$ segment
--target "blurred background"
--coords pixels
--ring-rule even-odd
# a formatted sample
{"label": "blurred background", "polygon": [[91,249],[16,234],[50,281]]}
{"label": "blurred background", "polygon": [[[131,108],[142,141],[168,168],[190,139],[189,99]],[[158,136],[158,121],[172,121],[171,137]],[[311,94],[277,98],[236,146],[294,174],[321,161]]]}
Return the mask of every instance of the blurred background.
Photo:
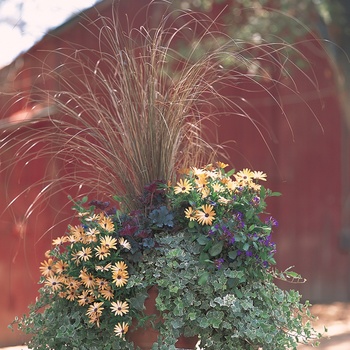
{"label": "blurred background", "polygon": [[[246,59],[247,65],[234,69],[239,73],[236,86],[227,91],[227,95],[236,101],[235,117],[224,113],[216,117],[217,133],[207,136],[225,146],[229,164],[237,169],[249,168],[266,172],[268,176],[267,187],[282,193],[281,197],[271,198],[268,203],[269,212],[280,222],[273,238],[277,244],[276,265],[282,270],[291,267],[308,281],[304,283],[280,285],[297,290],[313,304],[347,303],[350,298],[350,133],[350,68],[348,55],[350,51],[350,2],[345,0],[305,0],[296,2],[292,0],[174,0],[168,3],[171,10],[198,10],[215,21],[217,29],[235,39],[240,53]],[[40,263],[53,238],[64,234],[68,218],[72,213],[67,205],[67,192],[59,191],[33,210],[31,206],[43,187],[40,180],[49,173],[54,175],[62,166],[59,160],[28,159],[22,158],[15,162],[23,129],[19,127],[32,120],[47,116],[51,106],[38,104],[41,92],[46,89],[59,90],[56,79],[40,79],[43,67],[53,70],[64,63],[54,50],[94,49],[109,43],[98,43],[98,20],[101,16],[116,17],[138,28],[145,22],[156,20],[164,10],[164,2],[147,0],[61,1],[57,4],[53,1],[0,0],[0,121],[3,131],[1,135],[0,208],[1,243],[0,248],[0,347],[21,344],[26,338],[7,329],[7,325],[27,311],[28,304],[34,301],[37,294]],[[179,41],[175,44],[185,53],[191,43]],[[44,121],[37,124],[37,132],[46,127]],[[47,145],[32,145],[39,150]],[[72,76],[72,86],[79,85]],[[90,56],[89,60],[93,63],[96,57]]]}

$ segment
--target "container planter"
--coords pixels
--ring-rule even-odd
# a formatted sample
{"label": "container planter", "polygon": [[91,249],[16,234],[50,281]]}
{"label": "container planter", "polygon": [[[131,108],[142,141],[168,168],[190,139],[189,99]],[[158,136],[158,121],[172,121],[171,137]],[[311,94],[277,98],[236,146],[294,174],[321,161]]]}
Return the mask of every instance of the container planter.
{"label": "container planter", "polygon": [[[113,42],[113,54],[98,52],[99,61],[112,68],[107,76],[100,72],[100,65],[93,66],[90,76],[84,67],[81,85],[89,87],[87,96],[78,94],[69,95],[70,81],[66,81],[68,96],[58,93],[56,102],[67,121],[53,118],[53,132],[39,133],[38,139],[25,140],[24,154],[42,139],[53,141],[52,157],[69,155],[67,164],[77,161],[77,187],[87,182],[85,177],[80,181],[79,175],[84,173],[78,166],[86,166],[92,192],[107,195],[108,201],[88,200],[87,195],[74,201],[74,219],[62,235],[54,239],[41,264],[40,295],[27,316],[15,321],[22,331],[33,335],[28,348],[36,350],[59,349],[86,350],[135,350],[135,345],[144,350],[156,349],[165,350],[178,348],[195,349],[197,338],[185,338],[180,334],[198,336],[200,347],[206,350],[229,349],[239,350],[274,349],[296,349],[298,343],[316,340],[319,336],[305,320],[310,317],[307,303],[301,304],[298,292],[278,289],[273,279],[299,279],[293,271],[279,271],[275,268],[273,230],[277,223],[266,210],[265,199],[278,195],[262,185],[268,176],[261,171],[225,169],[228,165],[216,160],[216,148],[209,158],[212,163],[198,169],[208,148],[201,130],[203,119],[197,115],[208,106],[211,112],[217,101],[229,102],[219,91],[231,81],[236,81],[225,58],[231,61],[237,45],[232,40],[232,52],[226,44],[192,63],[171,49],[171,37],[187,32],[185,24],[173,31],[164,30],[170,18],[166,15],[158,30],[151,29],[147,36],[143,28]],[[159,330],[150,322],[142,330],[142,311],[154,316],[154,323],[159,325]],[[170,75],[169,57],[174,57],[180,74]],[[109,24],[104,35],[113,40]],[[95,87],[100,87],[104,93],[95,95]],[[196,18],[191,13],[190,28]],[[112,34],[124,33],[116,27]],[[111,208],[109,200],[118,202]],[[200,22],[199,28],[205,28],[205,22]],[[224,85],[218,85],[221,76]]]}
{"label": "container planter", "polygon": [[[158,295],[158,289],[155,285],[148,289],[148,298],[146,299],[144,304],[145,308],[144,313],[147,316],[155,316],[152,321],[148,321],[144,327],[140,328],[136,328],[132,326],[126,338],[131,341],[142,350],[151,350],[154,343],[157,342],[160,333],[155,327],[157,323],[162,322],[160,314],[156,307],[156,299]],[[195,349],[198,342],[198,337],[186,337],[182,335],[178,339],[175,345],[177,349]]]}

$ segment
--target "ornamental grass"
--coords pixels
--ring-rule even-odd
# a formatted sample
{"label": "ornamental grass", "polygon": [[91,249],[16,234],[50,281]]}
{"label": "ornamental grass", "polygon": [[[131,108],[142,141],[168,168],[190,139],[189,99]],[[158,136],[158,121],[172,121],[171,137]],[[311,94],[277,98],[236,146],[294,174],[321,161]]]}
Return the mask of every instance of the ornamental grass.
{"label": "ornamental grass", "polygon": [[[227,344],[236,349],[281,349],[289,346],[296,349],[297,343],[311,341],[320,337],[309,324],[304,326],[304,314],[309,319],[308,304],[301,304],[298,293],[284,293],[272,282],[274,278],[299,279],[299,275],[289,271],[280,272],[273,268],[275,247],[272,238],[272,229],[278,222],[265,212],[265,197],[277,195],[262,186],[267,174],[247,169],[226,171],[225,145],[215,145],[215,122],[223,115],[249,119],[265,142],[264,125],[251,118],[234,96],[226,94],[228,90],[239,87],[242,78],[257,86],[271,96],[285,118],[283,107],[260,80],[267,79],[272,85],[280,83],[268,72],[273,68],[285,73],[285,58],[281,44],[271,45],[262,44],[252,57],[252,47],[225,35],[214,21],[203,15],[186,11],[166,12],[167,2],[161,2],[165,8],[156,24],[148,23],[140,27],[121,27],[116,18],[100,18],[89,25],[99,27],[96,50],[58,48],[54,53],[61,62],[55,69],[44,65],[38,80],[38,104],[49,106],[49,114],[16,125],[14,130],[7,124],[0,150],[16,149],[16,159],[24,163],[39,159],[47,159],[48,165],[44,179],[28,189],[39,185],[40,189],[24,216],[27,220],[48,197],[64,192],[72,193],[71,199],[76,215],[65,234],[55,238],[40,268],[42,274],[39,300],[31,306],[29,315],[15,321],[24,332],[35,334],[28,346],[36,350],[59,349],[134,349],[127,337],[134,320],[141,328],[150,318],[142,312],[149,286],[159,283],[159,295],[156,304],[164,322],[154,326],[161,332],[154,349],[165,350],[174,349],[176,338],[181,335],[197,335],[205,349],[225,348]],[[181,39],[189,45],[185,52],[178,51],[175,41]],[[260,60],[256,74],[250,74],[247,67],[255,64]],[[4,163],[3,171],[11,168],[13,160]],[[9,206],[22,197],[22,193],[12,199]],[[292,78],[292,84],[281,83],[294,92]],[[91,200],[92,195],[104,200]]]}

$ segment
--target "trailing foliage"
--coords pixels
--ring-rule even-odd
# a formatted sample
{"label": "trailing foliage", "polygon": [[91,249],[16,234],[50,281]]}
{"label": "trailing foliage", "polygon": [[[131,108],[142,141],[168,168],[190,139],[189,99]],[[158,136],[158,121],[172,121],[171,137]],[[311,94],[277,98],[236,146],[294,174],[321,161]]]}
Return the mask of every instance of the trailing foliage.
{"label": "trailing foliage", "polygon": [[[131,327],[142,327],[150,317],[161,332],[152,349],[173,350],[179,335],[198,336],[203,349],[231,348],[236,349],[296,349],[297,344],[317,340],[320,336],[307,321],[312,320],[307,304],[300,303],[301,296],[293,290],[283,292],[274,282],[275,277],[287,279],[300,277],[292,271],[279,272],[274,267],[275,245],[272,241],[272,230],[278,221],[265,214],[267,197],[277,195],[258,183],[266,180],[266,173],[248,170],[225,172],[226,164],[219,162],[215,166],[209,165],[203,168],[191,167],[176,184],[157,182],[146,186],[140,202],[144,203],[144,209],[130,212],[108,209],[109,203],[92,200],[86,208],[87,198],[74,205],[81,225],[68,227],[67,234],[52,241],[54,248],[47,252],[47,260],[42,263],[40,269],[42,274],[40,296],[35,305],[31,306],[29,315],[15,321],[22,331],[33,334],[29,347],[37,350],[52,349],[79,348],[105,349],[106,340],[113,349],[132,349],[132,338],[125,337]],[[143,306],[150,286],[157,286],[156,306],[161,318],[143,315]],[[51,340],[45,344],[45,336]]]}
{"label": "trailing foliage", "polygon": [[160,325],[161,335],[158,345],[152,348],[165,350],[170,349],[177,337],[183,333],[188,336],[199,335],[201,348],[215,350],[219,348],[243,350],[258,349],[297,349],[297,345],[319,339],[321,335],[314,331],[310,322],[312,318],[308,309],[310,305],[301,303],[299,293],[293,290],[286,291],[277,287],[273,280],[273,272],[267,269],[262,269],[252,262],[247,262],[238,269],[233,262],[222,266],[218,269],[212,264],[201,259],[203,246],[200,242],[204,237],[185,231],[175,236],[158,236],[158,241],[161,246],[154,260],[150,258],[145,267],[147,279],[153,280],[158,286],[159,294],[156,301],[158,309],[163,312],[164,323]]}

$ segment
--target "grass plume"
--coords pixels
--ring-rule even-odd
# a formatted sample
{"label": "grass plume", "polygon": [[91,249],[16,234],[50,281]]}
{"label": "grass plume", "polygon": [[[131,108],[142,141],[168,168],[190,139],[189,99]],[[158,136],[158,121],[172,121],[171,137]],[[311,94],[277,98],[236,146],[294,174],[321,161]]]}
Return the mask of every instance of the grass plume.
{"label": "grass plume", "polygon": [[[277,84],[280,77],[271,75],[262,63],[266,61],[271,69],[281,73],[288,58],[283,56],[283,44],[262,44],[253,49],[225,35],[214,20],[199,14],[183,11],[169,13],[165,10],[157,23],[147,23],[139,28],[129,25],[121,27],[118,19],[101,17],[85,25],[84,30],[97,44],[96,49],[76,48],[72,50],[63,47],[46,53],[47,57],[32,94],[36,96],[36,106],[50,107],[47,113],[13,126],[4,123],[2,128],[7,130],[0,146],[1,151],[14,147],[17,159],[30,162],[39,158],[46,159],[48,166],[45,178],[40,182],[40,190],[27,212],[27,217],[45,194],[55,195],[65,188],[69,192],[78,190],[79,196],[93,192],[108,196],[117,195],[124,198],[123,206],[128,210],[138,208],[137,198],[142,193],[144,186],[155,180],[175,180],[178,169],[208,163],[222,148],[208,141],[211,137],[206,134],[206,126],[215,130],[215,119],[219,114],[228,113],[250,119],[263,138],[268,127],[250,117],[236,98],[226,94],[230,88],[238,88],[243,78],[259,89],[266,89],[260,79],[267,79],[272,85]],[[254,65],[257,51],[259,56],[259,67],[254,74],[244,74],[240,68]],[[177,50],[175,44],[179,39],[188,43],[189,50],[184,54]],[[283,114],[283,107],[277,97],[266,90]],[[57,56],[58,65],[54,68],[48,62],[52,54]],[[292,83],[284,86],[294,92],[294,80],[289,76]],[[11,166],[4,164],[3,170]]]}

